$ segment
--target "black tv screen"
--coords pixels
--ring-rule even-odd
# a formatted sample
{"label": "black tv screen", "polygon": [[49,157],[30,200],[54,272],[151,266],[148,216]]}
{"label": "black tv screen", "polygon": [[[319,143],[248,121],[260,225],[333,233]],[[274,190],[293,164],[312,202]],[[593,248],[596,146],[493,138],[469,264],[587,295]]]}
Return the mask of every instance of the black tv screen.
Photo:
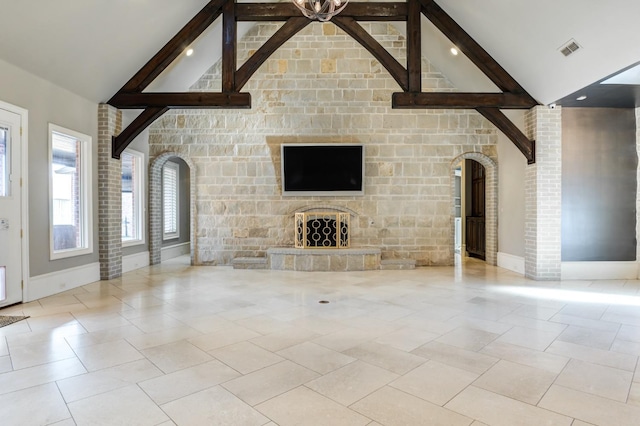
{"label": "black tv screen", "polygon": [[330,144],[318,144],[314,145],[302,144],[282,144],[282,173],[283,195],[337,196],[342,195],[363,195],[364,173],[364,149],[363,145],[343,144],[338,145]]}

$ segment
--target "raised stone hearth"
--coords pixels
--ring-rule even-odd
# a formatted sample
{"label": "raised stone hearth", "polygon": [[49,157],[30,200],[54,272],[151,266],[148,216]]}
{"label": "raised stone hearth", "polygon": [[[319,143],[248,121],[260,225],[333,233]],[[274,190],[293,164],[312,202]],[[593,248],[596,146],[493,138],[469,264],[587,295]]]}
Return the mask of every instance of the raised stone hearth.
{"label": "raised stone hearth", "polygon": [[267,263],[271,269],[276,270],[311,271],[353,271],[376,270],[380,269],[381,250],[377,248],[324,249],[271,248],[267,250]]}

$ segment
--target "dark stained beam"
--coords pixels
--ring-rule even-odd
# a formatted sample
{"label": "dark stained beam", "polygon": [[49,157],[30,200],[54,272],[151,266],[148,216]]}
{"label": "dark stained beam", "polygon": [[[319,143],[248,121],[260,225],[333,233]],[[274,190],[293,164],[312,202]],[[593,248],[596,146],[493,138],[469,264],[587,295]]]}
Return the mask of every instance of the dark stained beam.
{"label": "dark stained beam", "polygon": [[535,141],[531,140],[525,136],[517,126],[497,108],[477,108],[476,110],[488,120],[492,123],[509,138],[524,155],[529,165],[535,163]]}
{"label": "dark stained beam", "polygon": [[406,27],[407,39],[407,68],[409,84],[409,92],[422,92],[421,80],[422,76],[421,67],[422,60],[421,41],[421,10],[420,5],[417,0],[407,0],[407,6],[408,10]]}
{"label": "dark stained beam", "polygon": [[237,70],[235,77],[235,87],[237,91],[241,90],[250,78],[267,59],[281,46],[294,35],[311,23],[312,21],[303,16],[296,16],[288,19],[284,25],[282,26]]}
{"label": "dark stained beam", "polygon": [[183,93],[171,92],[162,92],[160,93],[124,93],[115,95],[112,99],[111,105],[121,109],[133,109],[165,107],[170,108],[200,108],[204,109],[221,108],[237,109],[251,107],[251,97],[249,93],[226,93],[204,92],[187,92]]}
{"label": "dark stained beam", "polygon": [[[365,2],[361,3],[349,3],[339,16],[346,17],[350,17],[362,21],[405,21],[407,16],[407,8],[405,2]],[[236,19],[239,21],[248,21],[252,22],[263,21],[285,21],[292,17],[297,17],[301,16],[301,12],[292,4],[288,2],[280,3],[238,3],[236,6]]]}
{"label": "dark stained beam", "polygon": [[375,57],[390,74],[404,91],[409,90],[408,76],[407,71],[399,62],[352,17],[338,16],[334,16],[331,21],[333,23],[344,31],[360,44]]}
{"label": "dark stained beam", "polygon": [[[529,96],[525,90],[467,33],[441,8],[432,0],[418,0],[422,5],[422,10],[426,17],[463,53],[501,90],[505,92],[523,93]],[[536,101],[531,98],[534,103]]]}
{"label": "dark stained beam", "polygon": [[222,6],[226,0],[212,0],[193,18],[155,55],[123,86],[118,93],[123,92],[141,92],[168,66],[207,28],[217,19],[221,12]]}
{"label": "dark stained beam", "polygon": [[392,108],[401,109],[471,109],[482,108],[521,109],[528,109],[538,104],[529,97],[523,94],[503,93],[471,93],[449,92],[410,93],[403,92],[392,94]]}
{"label": "dark stained beam", "polygon": [[237,55],[236,49],[237,43],[237,23],[235,17],[235,0],[227,0],[223,7],[222,50],[222,93],[230,93],[236,91],[235,83],[235,79]]}
{"label": "dark stained beam", "polygon": [[138,135],[158,118],[164,114],[170,108],[164,107],[157,107],[153,108],[147,108],[125,129],[118,135],[112,137],[112,158],[119,159],[122,153],[131,142]]}

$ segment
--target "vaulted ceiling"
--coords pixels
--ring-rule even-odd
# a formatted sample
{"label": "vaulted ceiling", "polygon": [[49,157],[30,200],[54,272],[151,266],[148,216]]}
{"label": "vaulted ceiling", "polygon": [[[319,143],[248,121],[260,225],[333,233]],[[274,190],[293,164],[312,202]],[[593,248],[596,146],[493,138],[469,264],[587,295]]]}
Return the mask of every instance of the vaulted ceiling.
{"label": "vaulted ceiling", "polygon": [[[3,4],[2,36],[0,40],[0,59],[17,66],[95,102],[105,102],[206,4],[209,0],[57,0],[44,2],[16,1]],[[635,22],[640,15],[640,2],[633,0],[611,0],[607,2],[586,2],[582,0],[550,0],[526,1],[484,0],[480,2],[453,0],[437,0],[438,4],[529,92],[535,99],[544,104],[555,102],[640,61],[640,35]],[[212,64],[221,57],[220,24],[216,23],[194,43],[195,55],[180,57],[150,89],[184,91]],[[451,43],[426,22],[423,26],[423,53],[462,90],[492,90],[492,84],[464,58],[448,54]],[[582,47],[567,58],[558,49],[572,38]],[[239,28],[240,35],[251,24]]]}

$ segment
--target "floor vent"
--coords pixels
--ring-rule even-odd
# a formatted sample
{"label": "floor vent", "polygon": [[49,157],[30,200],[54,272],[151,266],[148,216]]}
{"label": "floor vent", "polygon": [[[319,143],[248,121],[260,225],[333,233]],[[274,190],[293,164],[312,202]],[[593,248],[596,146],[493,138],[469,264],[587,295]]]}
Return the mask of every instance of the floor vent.
{"label": "floor vent", "polygon": [[559,49],[562,54],[566,57],[567,57],[574,53],[582,47],[576,42],[576,41],[572,39],[564,45]]}

